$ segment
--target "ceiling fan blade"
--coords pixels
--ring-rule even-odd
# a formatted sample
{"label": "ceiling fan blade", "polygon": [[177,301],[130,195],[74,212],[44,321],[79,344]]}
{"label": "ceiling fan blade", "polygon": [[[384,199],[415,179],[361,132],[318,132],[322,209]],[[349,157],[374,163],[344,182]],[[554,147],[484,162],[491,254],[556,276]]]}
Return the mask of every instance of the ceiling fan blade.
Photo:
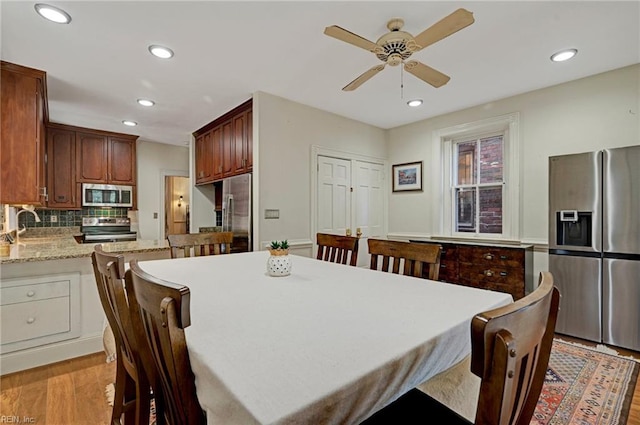
{"label": "ceiling fan blade", "polygon": [[443,39],[468,26],[474,22],[473,13],[461,8],[442,19],[421,33],[414,37],[415,42],[419,47],[418,51]]}
{"label": "ceiling fan blade", "polygon": [[373,51],[379,48],[378,45],[360,36],[342,28],[334,25],[325,28],[324,34],[364,49],[369,51]]}
{"label": "ceiling fan blade", "polygon": [[358,87],[384,69],[385,65],[383,63],[382,65],[378,65],[366,71],[351,82],[342,89],[344,91],[352,91],[358,88]]}
{"label": "ceiling fan blade", "polygon": [[405,63],[404,70],[412,74],[418,78],[437,88],[442,86],[446,84],[450,79],[450,77],[418,61],[413,60]]}

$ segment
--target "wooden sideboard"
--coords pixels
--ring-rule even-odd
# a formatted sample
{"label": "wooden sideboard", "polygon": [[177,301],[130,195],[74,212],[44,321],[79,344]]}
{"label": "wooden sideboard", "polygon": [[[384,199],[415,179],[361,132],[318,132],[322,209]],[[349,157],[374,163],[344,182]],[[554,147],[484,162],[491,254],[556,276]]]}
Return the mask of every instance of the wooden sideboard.
{"label": "wooden sideboard", "polygon": [[533,245],[507,245],[443,241],[411,241],[413,242],[437,244],[442,246],[439,280],[445,282],[486,289],[509,293],[517,300],[525,296],[526,289],[533,288]]}

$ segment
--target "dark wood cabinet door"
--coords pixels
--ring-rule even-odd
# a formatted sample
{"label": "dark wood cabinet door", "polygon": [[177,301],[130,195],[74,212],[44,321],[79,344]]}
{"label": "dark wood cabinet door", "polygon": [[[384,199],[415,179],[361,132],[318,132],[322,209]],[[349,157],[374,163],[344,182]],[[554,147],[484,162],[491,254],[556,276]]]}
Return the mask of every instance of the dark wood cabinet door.
{"label": "dark wood cabinet door", "polygon": [[235,152],[233,133],[233,122],[234,121],[230,120],[222,124],[222,148],[223,152],[222,159],[222,171],[223,177],[226,177],[234,175],[234,150]]}
{"label": "dark wood cabinet door", "polygon": [[213,180],[218,180],[223,178],[223,149],[222,130],[222,126],[218,126],[213,129],[211,133],[212,135],[212,145],[213,149],[212,153],[213,161]]}
{"label": "dark wood cabinet door", "polygon": [[212,131],[209,131],[201,135],[196,138],[196,184],[203,184],[213,182],[214,161],[213,154],[213,148]]}
{"label": "dark wood cabinet door", "polygon": [[91,183],[108,183],[108,141],[108,137],[104,135],[88,133],[76,133],[76,157],[77,181]]}
{"label": "dark wood cabinet door", "polygon": [[10,69],[12,64],[7,64],[3,61],[0,79],[1,93],[1,126],[0,149],[2,153],[0,171],[0,203],[42,205],[44,200],[42,196],[44,189],[44,144],[42,127],[43,117],[43,110],[45,99],[42,86],[36,77]]}
{"label": "dark wood cabinet door", "polygon": [[77,191],[75,169],[76,165],[75,158],[76,153],[75,136],[75,132],[53,128],[49,128],[47,134],[47,141],[48,199],[47,206],[51,208],[79,208],[81,203],[79,198],[76,198],[76,189]]}
{"label": "dark wood cabinet door", "polygon": [[245,171],[248,172],[252,171],[253,147],[253,141],[252,110],[247,111],[246,124],[246,137],[244,141],[245,143]]}
{"label": "dark wood cabinet door", "polygon": [[232,159],[231,169],[233,174],[241,174],[245,172],[246,152],[246,120],[247,116],[246,111],[233,118],[233,126]]}
{"label": "dark wood cabinet door", "polygon": [[108,181],[113,184],[132,185],[136,184],[136,158],[135,149],[136,151],[135,141],[128,139],[124,139],[110,136],[109,141],[108,168]]}

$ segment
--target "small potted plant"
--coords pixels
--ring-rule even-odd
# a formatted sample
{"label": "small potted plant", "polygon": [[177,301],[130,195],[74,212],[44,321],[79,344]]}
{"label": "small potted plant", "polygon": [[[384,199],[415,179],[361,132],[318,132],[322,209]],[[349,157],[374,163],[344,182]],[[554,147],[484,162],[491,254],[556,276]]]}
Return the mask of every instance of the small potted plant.
{"label": "small potted plant", "polygon": [[290,274],[291,270],[291,259],[289,256],[289,245],[287,240],[279,241],[276,240],[271,242],[269,249],[270,253],[267,263],[267,271],[270,276],[286,276]]}

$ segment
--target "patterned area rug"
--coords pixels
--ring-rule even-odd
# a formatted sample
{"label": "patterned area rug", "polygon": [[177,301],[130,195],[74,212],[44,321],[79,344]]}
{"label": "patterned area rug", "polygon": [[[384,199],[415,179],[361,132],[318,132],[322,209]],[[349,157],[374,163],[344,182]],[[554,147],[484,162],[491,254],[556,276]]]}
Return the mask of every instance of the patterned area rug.
{"label": "patterned area rug", "polygon": [[544,384],[531,425],[626,425],[630,405],[638,378],[640,363],[632,359],[616,356],[616,352],[604,346],[593,348],[565,342],[555,339]]}

